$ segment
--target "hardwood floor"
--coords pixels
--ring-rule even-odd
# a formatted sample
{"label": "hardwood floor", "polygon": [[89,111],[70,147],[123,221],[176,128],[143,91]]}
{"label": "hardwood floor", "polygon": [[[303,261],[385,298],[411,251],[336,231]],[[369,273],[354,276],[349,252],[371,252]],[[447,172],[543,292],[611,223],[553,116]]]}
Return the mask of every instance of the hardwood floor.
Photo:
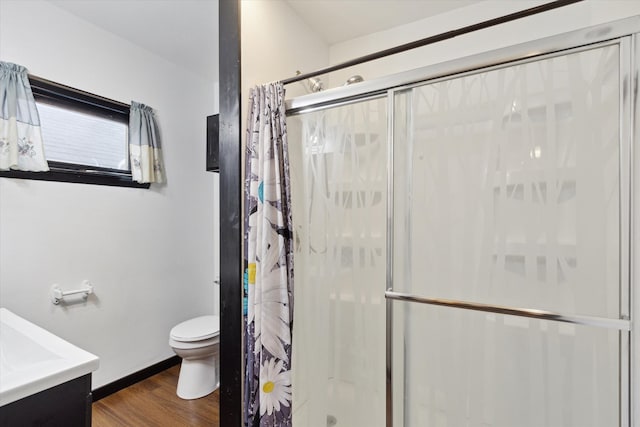
{"label": "hardwood floor", "polygon": [[169,369],[93,403],[92,425],[96,427],[129,426],[134,427],[151,426],[155,427],[174,426],[196,427],[203,426],[219,426],[219,390],[203,398],[194,400],[184,400],[177,397],[176,390],[180,366],[177,365]]}

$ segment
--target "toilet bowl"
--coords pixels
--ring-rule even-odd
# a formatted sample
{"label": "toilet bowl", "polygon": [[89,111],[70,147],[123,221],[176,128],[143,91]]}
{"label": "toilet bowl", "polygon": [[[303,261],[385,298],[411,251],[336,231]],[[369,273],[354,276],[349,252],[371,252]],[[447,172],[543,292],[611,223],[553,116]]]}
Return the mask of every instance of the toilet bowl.
{"label": "toilet bowl", "polygon": [[169,343],[174,351],[182,360],[177,389],[177,396],[183,399],[195,399],[206,396],[219,387],[219,366],[218,362],[219,344],[219,317],[215,315],[206,315],[182,322],[171,329]]}

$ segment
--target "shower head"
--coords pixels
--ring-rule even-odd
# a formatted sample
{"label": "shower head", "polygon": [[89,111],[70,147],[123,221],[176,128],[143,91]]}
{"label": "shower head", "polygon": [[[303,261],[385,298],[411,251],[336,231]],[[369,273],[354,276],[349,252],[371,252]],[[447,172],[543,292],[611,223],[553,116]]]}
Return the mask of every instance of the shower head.
{"label": "shower head", "polygon": [[314,77],[315,78],[310,78],[308,79],[309,83],[309,87],[312,93],[313,92],[319,92],[323,90],[323,84],[320,78]]}
{"label": "shower head", "polygon": [[364,81],[363,77],[360,75],[356,75],[352,76],[348,79],[347,80],[344,85],[345,86],[356,83]]}
{"label": "shower head", "polygon": [[[307,83],[305,86],[304,81],[300,81],[305,87],[308,90],[313,93],[314,92],[319,92],[323,90],[324,88],[323,83],[319,77],[313,77],[308,79],[307,78]],[[297,69],[296,74],[296,75],[300,75],[302,73],[298,70]]]}

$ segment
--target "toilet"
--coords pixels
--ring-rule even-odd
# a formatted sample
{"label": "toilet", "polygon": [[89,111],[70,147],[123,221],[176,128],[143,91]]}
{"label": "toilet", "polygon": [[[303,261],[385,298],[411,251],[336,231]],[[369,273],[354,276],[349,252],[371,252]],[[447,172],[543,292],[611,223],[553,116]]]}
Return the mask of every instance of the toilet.
{"label": "toilet", "polygon": [[218,362],[219,346],[219,315],[205,315],[182,322],[171,329],[169,343],[174,351],[182,360],[177,389],[177,396],[183,399],[196,399],[206,396],[219,387],[219,366]]}

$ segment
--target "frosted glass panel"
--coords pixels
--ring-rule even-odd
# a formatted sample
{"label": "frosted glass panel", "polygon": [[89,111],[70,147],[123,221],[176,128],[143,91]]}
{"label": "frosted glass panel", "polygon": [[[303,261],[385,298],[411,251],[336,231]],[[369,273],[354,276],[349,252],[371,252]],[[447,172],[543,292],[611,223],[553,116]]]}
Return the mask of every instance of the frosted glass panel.
{"label": "frosted glass panel", "polygon": [[287,121],[291,161],[293,221],[295,230],[294,348],[292,365],[294,394],[293,425],[310,427],[343,426],[385,426],[385,312],[386,236],[387,120],[386,99],[377,99],[289,117]]}
{"label": "frosted glass panel", "polygon": [[619,331],[547,321],[407,303],[394,302],[394,317],[404,324],[404,346],[395,347],[394,359],[401,359],[394,369],[394,375],[404,378],[404,387],[395,386],[394,397],[403,407],[404,426],[460,427],[598,427],[619,425],[618,414]]}
{"label": "frosted glass panel", "polygon": [[444,80],[408,90],[396,95],[394,163],[395,249],[394,290],[427,296],[549,310],[570,314],[619,318],[620,206],[619,184],[620,96],[620,52],[616,44]]}

